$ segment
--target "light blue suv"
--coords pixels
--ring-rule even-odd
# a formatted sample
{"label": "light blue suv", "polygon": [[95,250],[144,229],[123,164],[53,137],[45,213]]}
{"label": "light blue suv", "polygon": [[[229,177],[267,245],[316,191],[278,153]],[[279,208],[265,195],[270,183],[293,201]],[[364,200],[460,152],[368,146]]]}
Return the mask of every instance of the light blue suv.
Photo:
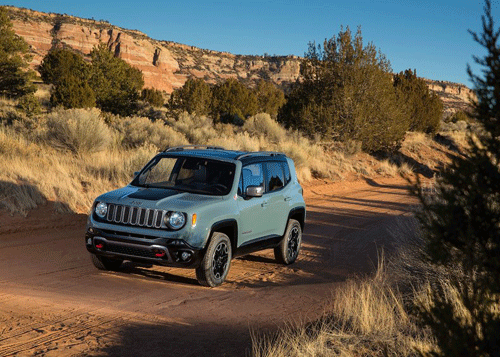
{"label": "light blue suv", "polygon": [[200,284],[212,287],[222,284],[228,273],[232,258],[273,247],[276,260],[285,264],[292,264],[296,259],[300,250],[306,215],[303,191],[297,179],[293,161],[282,153],[270,152],[250,152],[232,151],[217,147],[201,146],[183,146],[168,149],[158,154],[144,167],[126,187],[103,194],[96,199],[88,219],[85,241],[93,263],[98,269],[117,270],[124,260],[159,265],[194,268]]}

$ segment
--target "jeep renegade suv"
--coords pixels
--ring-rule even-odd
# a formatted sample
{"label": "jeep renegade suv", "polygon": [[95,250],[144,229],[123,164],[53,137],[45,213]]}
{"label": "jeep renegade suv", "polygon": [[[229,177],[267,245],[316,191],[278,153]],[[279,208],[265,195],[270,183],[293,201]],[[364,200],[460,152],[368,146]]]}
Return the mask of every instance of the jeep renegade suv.
{"label": "jeep renegade suv", "polygon": [[232,258],[273,247],[276,260],[285,264],[292,264],[299,254],[306,213],[301,187],[297,179],[293,161],[283,154],[272,152],[245,152],[225,150],[217,147],[199,146],[182,146],[168,149],[155,156],[141,171],[136,173],[132,182],[126,187],[106,193],[97,198],[88,219],[85,241],[93,263],[99,270],[117,270],[124,260],[159,265],[192,268],[196,268],[196,276],[200,284],[212,287],[222,284],[228,273]]}

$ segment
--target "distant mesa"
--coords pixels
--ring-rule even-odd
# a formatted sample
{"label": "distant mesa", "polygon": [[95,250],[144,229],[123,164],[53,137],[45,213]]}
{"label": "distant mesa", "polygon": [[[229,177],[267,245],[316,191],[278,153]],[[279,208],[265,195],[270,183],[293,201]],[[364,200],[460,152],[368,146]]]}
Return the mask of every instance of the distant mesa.
{"label": "distant mesa", "polygon": [[[237,78],[253,86],[260,78],[270,80],[286,91],[299,77],[301,58],[297,56],[276,56],[236,55],[226,52],[219,52],[168,41],[153,40],[140,31],[120,28],[102,20],[85,19],[63,14],[45,13],[22,8],[6,6],[13,24],[14,31],[25,39],[31,47],[33,58],[30,66],[36,70],[45,55],[53,48],[59,46],[70,47],[88,57],[93,47],[100,42],[104,42],[115,54],[143,72],[146,87],[152,87],[169,93],[183,85],[188,78],[203,78],[209,83],[215,84],[228,78]],[[439,94],[445,104],[445,110],[453,111],[462,106],[467,106],[468,98],[474,93],[464,85],[450,82],[427,80],[429,88]]]}

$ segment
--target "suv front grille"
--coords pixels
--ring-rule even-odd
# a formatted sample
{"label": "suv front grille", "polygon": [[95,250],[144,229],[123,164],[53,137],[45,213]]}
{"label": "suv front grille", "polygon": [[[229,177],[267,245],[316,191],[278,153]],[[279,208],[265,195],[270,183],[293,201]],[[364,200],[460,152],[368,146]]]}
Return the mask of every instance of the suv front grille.
{"label": "suv front grille", "polygon": [[108,212],[106,218],[107,222],[136,226],[141,226],[153,228],[165,228],[163,221],[165,214],[166,216],[167,211],[163,210],[127,206],[112,204],[108,204]]}

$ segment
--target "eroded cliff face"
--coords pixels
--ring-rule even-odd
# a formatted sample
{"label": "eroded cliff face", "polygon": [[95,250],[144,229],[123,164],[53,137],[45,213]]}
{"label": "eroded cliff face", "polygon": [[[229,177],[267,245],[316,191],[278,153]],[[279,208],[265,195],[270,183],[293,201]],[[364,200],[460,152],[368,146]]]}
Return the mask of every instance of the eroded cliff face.
{"label": "eroded cliff face", "polygon": [[25,39],[30,46],[33,56],[31,67],[36,70],[43,58],[54,46],[68,46],[88,56],[94,46],[101,42],[106,43],[115,54],[143,72],[146,87],[151,87],[171,93],[175,89],[182,86],[189,77],[202,78],[212,83],[232,77],[253,82],[261,78],[269,79],[279,85],[286,87],[298,78],[300,70],[300,58],[292,56],[280,57],[244,56],[221,52],[212,51],[166,41],[153,40],[141,32],[123,29],[105,22],[83,19],[71,16],[45,13],[12,7],[8,7],[14,31]]}
{"label": "eroded cliff face", "polygon": [[[294,56],[245,56],[203,49],[167,41],[157,41],[138,31],[119,28],[106,22],[83,19],[67,15],[51,14],[13,7],[7,7],[13,24],[14,31],[25,39],[31,47],[33,55],[31,67],[36,70],[43,58],[53,47],[60,46],[71,47],[88,57],[93,47],[101,42],[106,43],[115,54],[143,72],[146,87],[155,88],[169,93],[183,85],[188,78],[202,78],[211,83],[216,83],[231,77],[246,81],[251,84],[262,78],[274,82],[285,90],[299,78],[301,58]],[[447,112],[467,108],[469,97],[475,94],[463,84],[427,80],[428,87],[437,93],[443,101]]]}

